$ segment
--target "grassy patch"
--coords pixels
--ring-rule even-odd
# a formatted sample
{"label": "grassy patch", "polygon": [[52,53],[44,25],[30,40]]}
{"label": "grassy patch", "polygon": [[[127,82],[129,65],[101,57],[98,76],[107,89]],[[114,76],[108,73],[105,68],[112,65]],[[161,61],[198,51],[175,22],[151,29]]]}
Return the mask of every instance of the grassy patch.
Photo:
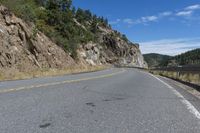
{"label": "grassy patch", "polygon": [[187,82],[198,85],[200,85],[200,73],[188,72],[180,72],[180,73],[172,71],[152,71],[150,72],[156,75],[159,75],[175,79],[182,81]]}
{"label": "grassy patch", "polygon": [[78,66],[69,67],[64,69],[47,69],[49,68],[40,69],[28,72],[17,72],[10,74],[6,74],[6,72],[1,72],[0,75],[0,81],[7,80],[13,80],[28,79],[42,77],[53,76],[57,76],[69,74],[72,74],[85,72],[89,72],[103,70],[109,68],[109,66],[80,66],[76,65]]}

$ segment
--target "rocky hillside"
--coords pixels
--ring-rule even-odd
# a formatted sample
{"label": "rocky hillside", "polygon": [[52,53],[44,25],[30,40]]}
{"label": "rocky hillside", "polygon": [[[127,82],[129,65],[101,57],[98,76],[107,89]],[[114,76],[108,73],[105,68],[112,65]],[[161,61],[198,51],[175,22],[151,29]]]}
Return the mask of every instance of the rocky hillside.
{"label": "rocky hillside", "polygon": [[8,71],[12,69],[13,70],[26,71],[30,71],[34,69],[41,68],[61,68],[70,66],[75,64],[75,61],[60,47],[59,47],[43,34],[44,33],[38,32],[34,37],[33,32],[33,25],[29,25],[23,22],[23,20],[19,19],[6,8],[2,6],[0,6],[0,59],[0,69],[4,69]]}
{"label": "rocky hillside", "polygon": [[[3,72],[9,71],[12,72],[19,71],[25,72],[43,68],[54,68],[61,69],[69,67],[76,65],[102,65],[111,64],[127,66],[146,67],[146,63],[144,62],[143,57],[140,51],[138,44],[134,44],[123,38],[121,34],[117,32],[106,26],[102,26],[97,24],[96,27],[99,31],[96,35],[95,41],[91,40],[83,42],[78,42],[77,41],[78,45],[76,49],[77,57],[72,56],[72,53],[59,44],[57,42],[54,38],[50,38],[45,35],[45,33],[38,30],[33,22],[27,22],[15,16],[10,10],[3,6],[0,6],[0,67],[0,71]],[[74,19],[73,22],[81,29],[88,30],[86,26],[79,23],[77,19]],[[88,22],[88,26],[93,23]]]}

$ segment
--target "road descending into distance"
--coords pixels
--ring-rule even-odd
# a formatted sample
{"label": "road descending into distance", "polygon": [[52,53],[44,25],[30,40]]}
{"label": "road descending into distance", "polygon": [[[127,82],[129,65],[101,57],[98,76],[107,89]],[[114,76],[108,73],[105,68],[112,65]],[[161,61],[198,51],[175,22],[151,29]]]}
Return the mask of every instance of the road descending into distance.
{"label": "road descending into distance", "polygon": [[200,100],[174,84],[163,78],[158,78],[140,70],[128,68],[113,68],[96,72],[62,76],[41,78],[37,78],[28,80],[10,81],[0,82],[0,133],[200,133]]}

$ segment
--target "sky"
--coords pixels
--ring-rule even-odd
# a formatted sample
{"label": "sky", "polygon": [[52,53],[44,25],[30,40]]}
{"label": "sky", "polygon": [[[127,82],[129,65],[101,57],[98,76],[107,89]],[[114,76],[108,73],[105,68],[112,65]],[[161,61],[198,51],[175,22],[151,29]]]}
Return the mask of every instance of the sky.
{"label": "sky", "polygon": [[103,16],[107,18],[112,27],[117,30],[126,35],[130,41],[135,42],[140,44],[140,48],[143,54],[150,53],[157,53],[169,55],[176,55],[196,48],[200,48],[200,0],[73,0],[73,4],[75,7],[79,7],[83,9],[88,9],[99,16]]}

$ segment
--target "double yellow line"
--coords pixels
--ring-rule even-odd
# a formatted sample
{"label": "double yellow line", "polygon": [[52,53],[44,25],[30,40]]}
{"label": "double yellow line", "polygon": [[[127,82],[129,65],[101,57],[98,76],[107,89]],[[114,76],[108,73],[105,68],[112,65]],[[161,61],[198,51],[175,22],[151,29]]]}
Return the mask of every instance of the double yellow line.
{"label": "double yellow line", "polygon": [[57,82],[42,84],[36,85],[26,86],[15,88],[6,89],[0,90],[0,93],[6,93],[19,91],[24,90],[28,90],[36,88],[45,87],[58,85],[70,83],[74,83],[84,81],[92,80],[97,79],[106,78],[114,76],[118,74],[120,74],[124,72],[125,72],[124,68],[122,71],[120,71],[109,74],[99,76],[87,78],[83,78],[74,80],[68,80]]}

